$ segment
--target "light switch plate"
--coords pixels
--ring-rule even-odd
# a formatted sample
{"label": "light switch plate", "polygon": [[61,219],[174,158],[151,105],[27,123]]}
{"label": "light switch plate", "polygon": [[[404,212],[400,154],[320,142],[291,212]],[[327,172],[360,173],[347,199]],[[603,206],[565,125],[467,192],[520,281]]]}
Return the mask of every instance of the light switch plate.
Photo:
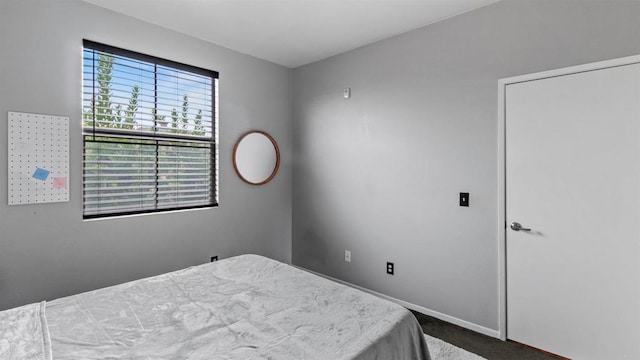
{"label": "light switch plate", "polygon": [[469,193],[460,193],[459,201],[459,205],[462,207],[469,207]]}

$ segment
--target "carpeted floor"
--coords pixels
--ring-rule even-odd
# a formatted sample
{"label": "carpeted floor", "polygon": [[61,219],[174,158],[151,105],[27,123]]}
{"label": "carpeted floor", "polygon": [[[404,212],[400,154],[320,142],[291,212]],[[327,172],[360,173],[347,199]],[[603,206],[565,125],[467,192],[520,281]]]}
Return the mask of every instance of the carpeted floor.
{"label": "carpeted floor", "polygon": [[511,341],[502,341],[446,322],[414,311],[412,311],[418,320],[422,328],[425,333],[490,360],[511,360],[515,359],[522,360],[557,360],[561,358],[550,355]]}

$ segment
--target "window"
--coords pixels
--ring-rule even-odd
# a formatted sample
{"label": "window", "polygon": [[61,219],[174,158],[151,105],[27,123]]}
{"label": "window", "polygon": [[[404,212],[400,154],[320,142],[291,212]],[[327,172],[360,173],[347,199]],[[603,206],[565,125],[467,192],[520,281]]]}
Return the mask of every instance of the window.
{"label": "window", "polygon": [[85,40],[83,55],[83,217],[90,218],[217,206],[217,72],[165,60]]}

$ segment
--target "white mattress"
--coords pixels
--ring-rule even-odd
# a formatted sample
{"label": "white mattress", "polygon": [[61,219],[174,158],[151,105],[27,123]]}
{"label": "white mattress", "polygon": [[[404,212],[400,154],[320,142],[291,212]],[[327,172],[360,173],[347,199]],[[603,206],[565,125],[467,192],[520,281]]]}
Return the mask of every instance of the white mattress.
{"label": "white mattress", "polygon": [[[338,360],[342,359],[419,360],[429,359],[427,346],[418,323],[409,311],[398,305],[270,259],[255,255],[243,255],[170,273],[51,301],[46,304],[46,319],[40,336],[31,336],[45,346],[41,359],[48,360],[46,329],[50,335],[50,349],[53,359],[276,359],[288,360],[317,359]],[[44,314],[37,311],[30,311],[37,317]],[[0,358],[5,358],[0,345]],[[35,317],[34,324],[42,320]]]}

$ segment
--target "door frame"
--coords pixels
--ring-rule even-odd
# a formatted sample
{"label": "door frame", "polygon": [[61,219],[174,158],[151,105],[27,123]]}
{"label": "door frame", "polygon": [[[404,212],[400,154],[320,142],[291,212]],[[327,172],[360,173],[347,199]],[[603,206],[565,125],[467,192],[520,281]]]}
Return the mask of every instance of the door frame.
{"label": "door frame", "polygon": [[505,78],[498,80],[498,145],[497,149],[498,167],[497,211],[498,257],[498,283],[499,315],[498,330],[499,338],[504,341],[508,339],[507,318],[507,288],[506,268],[507,264],[506,251],[506,235],[507,231],[506,216],[506,114],[506,85],[557,77],[572,74],[640,63],[640,55],[626,57],[567,67],[523,75]]}

